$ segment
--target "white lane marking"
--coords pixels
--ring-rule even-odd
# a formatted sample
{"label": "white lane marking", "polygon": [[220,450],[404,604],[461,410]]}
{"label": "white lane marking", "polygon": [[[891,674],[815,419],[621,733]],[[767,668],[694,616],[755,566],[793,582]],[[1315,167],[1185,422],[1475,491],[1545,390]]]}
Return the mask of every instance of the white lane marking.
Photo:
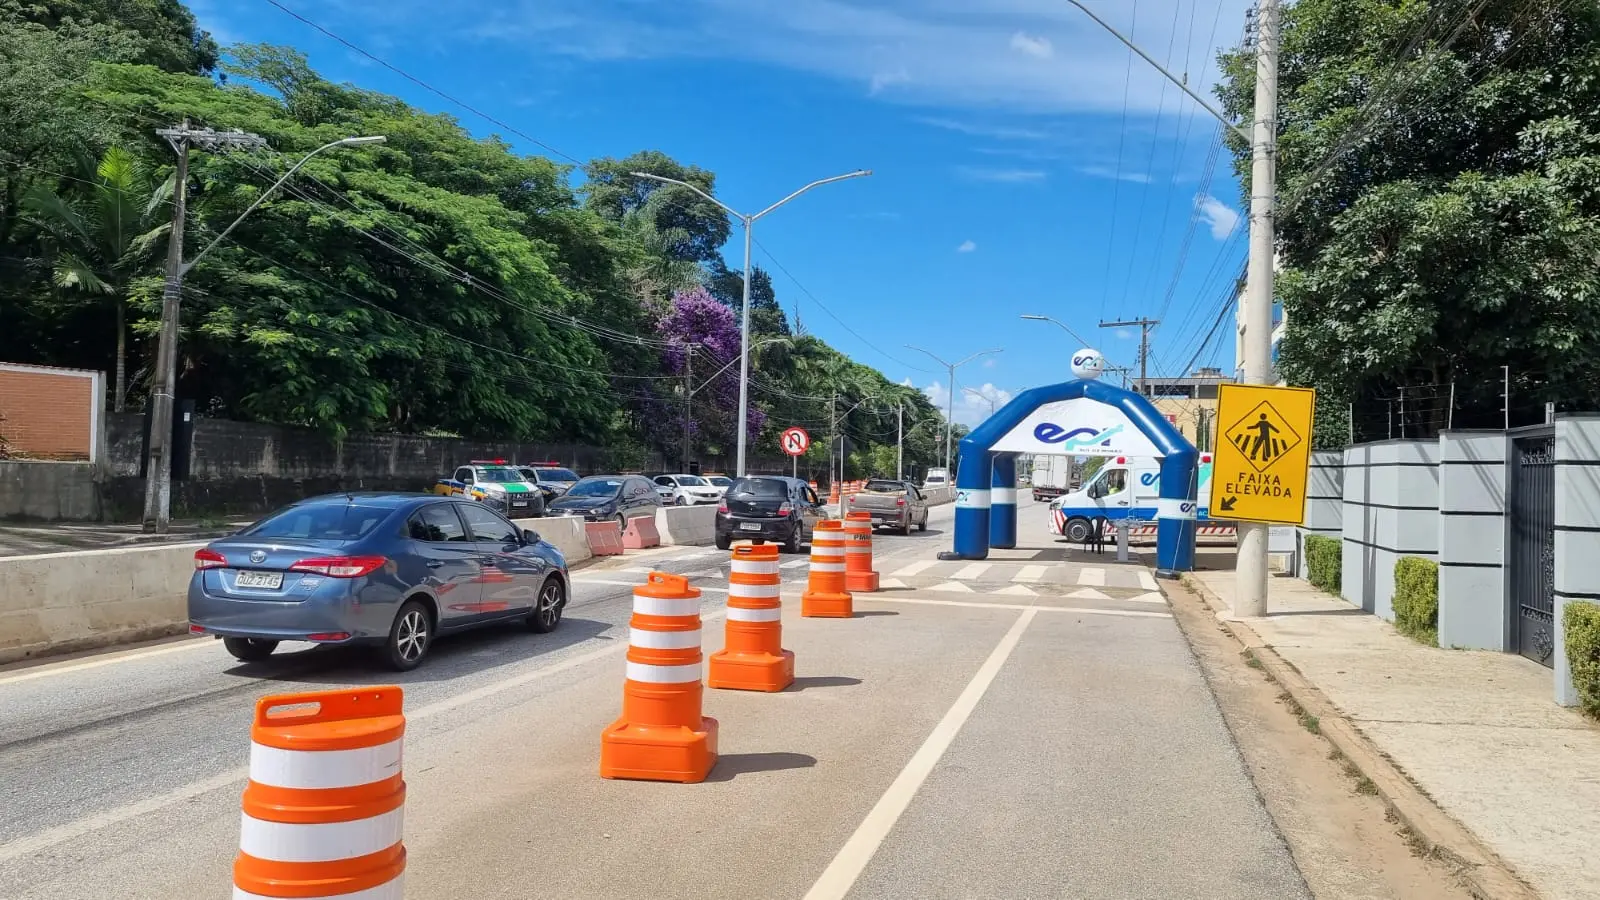
{"label": "white lane marking", "polygon": [[880,589],[902,589],[908,587],[905,583],[895,578],[883,578],[880,582]]}
{"label": "white lane marking", "polygon": [[[220,789],[235,785],[245,780],[249,771],[247,766],[238,766],[214,776],[164,791],[160,796],[147,798],[107,810],[0,845],[0,863],[5,863],[166,808]],[[434,716],[625,651],[627,644],[618,642],[566,659],[559,663],[481,686],[473,690],[426,705],[406,713],[408,724],[424,720]],[[715,610],[701,615],[702,622],[721,619],[726,610]]]}
{"label": "white lane marking", "polygon": [[194,638],[174,644],[123,653],[80,662],[44,666],[0,678],[0,686],[52,676],[97,668],[114,664],[219,645],[213,638]]}
{"label": "white lane marking", "polygon": [[981,562],[969,564],[956,572],[950,577],[963,580],[974,580],[978,578],[993,565],[991,563]]}
{"label": "white lane marking", "polygon": [[1077,581],[1077,585],[1093,586],[1098,587],[1106,585],[1106,572],[1103,568],[1093,567],[1086,567],[1081,569]]}
{"label": "white lane marking", "polygon": [[[574,583],[581,585],[603,585],[637,587],[642,586],[644,582],[586,578],[574,578]],[[703,592],[726,592],[727,588],[695,585],[695,588]]]}
{"label": "white lane marking", "polygon": [[958,582],[947,582],[928,588],[927,590],[934,591],[960,593],[973,593],[972,589],[966,585]]}
{"label": "white lane marking", "polygon": [[1108,600],[1113,599],[1108,595],[1092,588],[1085,588],[1066,595],[1071,598],[1101,600]]}
{"label": "white lane marking", "polygon": [[1047,571],[1047,567],[1039,565],[1024,565],[1012,579],[1015,582],[1024,582],[1035,583],[1041,580]]}
{"label": "white lane marking", "polygon": [[1128,598],[1129,602],[1140,602],[1153,603],[1165,605],[1167,601],[1165,597],[1158,592],[1149,592],[1136,597]]}
{"label": "white lane marking", "polygon": [[906,577],[913,576],[937,565],[939,565],[937,560],[924,560],[912,563],[890,574],[898,577]]}
{"label": "white lane marking", "polygon": [[942,600],[927,598],[893,598],[874,595],[861,598],[875,602],[990,609],[1019,610],[1032,609],[1042,613],[1068,613],[1138,618],[1171,618],[1170,613],[1097,608],[1044,606],[1028,604],[994,603],[974,601]]}
{"label": "white lane marking", "polygon": [[995,592],[1002,595],[1025,596],[1037,596],[1037,592],[1023,585],[1012,585]]}
{"label": "white lane marking", "polygon": [[1158,585],[1154,577],[1149,571],[1141,569],[1137,572],[1140,585],[1147,591],[1159,591]]}
{"label": "white lane marking", "polygon": [[963,691],[805,896],[805,900],[843,900],[972,713],[1019,642],[1022,635],[1035,616],[1036,610],[1025,609],[976,673]]}

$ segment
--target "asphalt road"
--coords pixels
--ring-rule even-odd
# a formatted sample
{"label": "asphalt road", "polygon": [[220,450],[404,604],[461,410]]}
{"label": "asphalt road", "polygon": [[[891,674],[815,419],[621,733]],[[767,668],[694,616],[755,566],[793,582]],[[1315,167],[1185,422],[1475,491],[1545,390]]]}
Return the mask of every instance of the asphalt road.
{"label": "asphalt road", "polygon": [[442,640],[423,669],[396,677],[354,651],[312,649],[240,665],[209,639],[190,639],[0,674],[0,899],[224,896],[237,842],[250,709],[258,695],[396,680],[406,688],[407,897],[810,897],[1305,897],[1290,855],[1262,808],[1184,639],[1139,567],[1071,557],[1045,533],[1043,506],[1025,506],[1021,535],[1039,550],[998,553],[990,564],[939,563],[953,509],[936,509],[928,534],[875,538],[877,568],[894,587],[858,601],[855,620],[799,619],[805,557],[785,557],[785,645],[797,652],[797,686],[777,696],[708,690],[705,711],[721,720],[721,759],[707,784],[688,786],[608,781],[596,776],[599,731],[618,714],[631,589],[652,566],[689,575],[705,590],[707,653],[720,646],[725,553],[677,547],[581,570],[562,628],[542,637],[512,626]]}

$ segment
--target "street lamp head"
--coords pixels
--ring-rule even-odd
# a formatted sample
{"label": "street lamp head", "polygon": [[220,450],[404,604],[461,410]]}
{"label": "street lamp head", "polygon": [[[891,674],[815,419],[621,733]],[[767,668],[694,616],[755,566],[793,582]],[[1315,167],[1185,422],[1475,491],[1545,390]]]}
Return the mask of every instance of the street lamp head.
{"label": "street lamp head", "polygon": [[345,138],[337,142],[340,146],[355,146],[386,143],[387,138],[383,135],[374,135],[372,136],[354,136]]}
{"label": "street lamp head", "polygon": [[1020,317],[1025,320],[1044,321],[1050,321],[1050,317],[1036,314],[1024,314]]}

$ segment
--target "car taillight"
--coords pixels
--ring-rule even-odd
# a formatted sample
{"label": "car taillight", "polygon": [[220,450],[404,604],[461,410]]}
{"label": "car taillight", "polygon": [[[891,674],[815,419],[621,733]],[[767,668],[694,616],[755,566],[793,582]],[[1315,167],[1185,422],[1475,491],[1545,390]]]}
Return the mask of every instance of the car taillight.
{"label": "car taillight", "polygon": [[905,506],[907,501],[903,498],[896,498],[896,506]]}
{"label": "car taillight", "polygon": [[793,509],[792,503],[785,502],[778,508],[778,514],[782,516],[787,516],[791,514]]}
{"label": "car taillight", "polygon": [[723,504],[719,504],[718,513],[723,514],[729,514],[729,509],[726,503],[721,503]]}
{"label": "car taillight", "polygon": [[302,559],[289,566],[290,571],[313,573],[339,578],[353,578],[367,575],[383,566],[388,560],[382,556],[369,556],[347,557],[339,556]]}
{"label": "car taillight", "polygon": [[195,569],[200,570],[227,566],[227,562],[224,556],[218,552],[209,548],[202,548],[194,553],[194,561]]}
{"label": "car taillight", "polygon": [[846,499],[848,503],[853,504],[856,502],[856,495],[852,494],[853,495],[848,495]]}
{"label": "car taillight", "polygon": [[332,632],[330,633],[316,633],[308,635],[306,640],[316,642],[335,642],[349,639],[351,633],[345,632]]}

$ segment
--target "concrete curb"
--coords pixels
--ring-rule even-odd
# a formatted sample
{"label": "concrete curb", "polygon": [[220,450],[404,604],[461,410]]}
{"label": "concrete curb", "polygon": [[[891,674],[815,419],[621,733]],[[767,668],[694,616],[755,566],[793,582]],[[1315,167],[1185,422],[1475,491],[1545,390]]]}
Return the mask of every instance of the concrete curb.
{"label": "concrete curb", "polygon": [[[1515,876],[1508,866],[1422,792],[1387,755],[1377,748],[1324,694],[1272,648],[1244,621],[1217,617],[1220,625],[1241,647],[1251,651],[1267,673],[1307,713],[1318,718],[1321,735],[1374,784],[1378,794],[1397,821],[1409,829],[1426,850],[1457,865],[1468,890],[1483,900],[1539,900],[1539,895]],[[1204,601],[1214,614],[1227,606],[1199,580],[1185,574],[1180,581]]]}

